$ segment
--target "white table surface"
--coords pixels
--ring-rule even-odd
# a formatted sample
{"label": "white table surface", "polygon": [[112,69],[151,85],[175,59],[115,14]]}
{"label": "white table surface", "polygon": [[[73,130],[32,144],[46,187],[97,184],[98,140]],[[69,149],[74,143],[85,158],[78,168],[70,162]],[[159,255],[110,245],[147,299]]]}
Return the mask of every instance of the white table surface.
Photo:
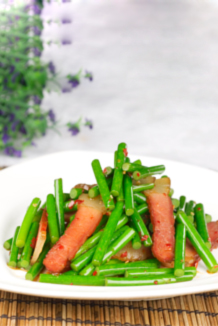
{"label": "white table surface", "polygon": [[[218,40],[218,7],[216,2],[191,1],[105,0],[86,0],[60,5],[53,5],[52,15],[59,17],[67,14],[73,18],[73,23],[65,26],[45,27],[44,38],[70,35],[73,42],[72,46],[57,47],[57,46],[46,47],[43,56],[44,60],[53,60],[62,75],[76,72],[81,68],[93,71],[94,79],[92,83],[86,80],[71,93],[65,94],[54,93],[45,95],[43,105],[46,109],[53,108],[60,121],[62,136],[51,131],[44,137],[36,141],[37,146],[27,149],[21,159],[0,155],[0,165],[9,165],[21,162],[23,160],[58,151],[79,149],[84,150],[113,152],[119,142],[124,141],[128,144],[129,153],[159,157],[180,161],[218,170]],[[83,128],[79,135],[73,138],[64,126],[67,121],[75,121],[81,116],[94,120],[94,129]],[[49,15],[49,8],[45,8],[44,16]]]}

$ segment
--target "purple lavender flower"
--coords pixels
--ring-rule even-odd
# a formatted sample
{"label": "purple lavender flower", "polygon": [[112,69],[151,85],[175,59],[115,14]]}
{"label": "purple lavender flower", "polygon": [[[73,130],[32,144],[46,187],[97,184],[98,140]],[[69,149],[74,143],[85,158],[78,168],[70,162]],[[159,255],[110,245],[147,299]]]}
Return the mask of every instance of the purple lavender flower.
{"label": "purple lavender flower", "polygon": [[34,35],[39,36],[40,36],[42,32],[36,25],[35,27],[34,25],[33,30]]}
{"label": "purple lavender flower", "polygon": [[15,150],[14,148],[14,156],[15,156],[19,158],[22,156],[22,151],[20,150]]}
{"label": "purple lavender flower", "polygon": [[93,74],[91,72],[87,71],[86,72],[84,77],[90,80],[91,81],[93,81]]}
{"label": "purple lavender flower", "polygon": [[90,120],[86,118],[85,120],[86,120],[85,124],[84,125],[88,127],[90,128],[88,129],[93,129],[93,122]]}
{"label": "purple lavender flower", "polygon": [[14,83],[16,82],[16,79],[19,75],[18,71],[17,73],[14,73],[11,78],[11,82]]}
{"label": "purple lavender flower", "polygon": [[70,131],[72,136],[76,136],[80,131],[81,121],[82,119],[80,118],[77,122],[73,123],[71,123],[71,122],[67,124],[68,130],[69,131]]}
{"label": "purple lavender flower", "polygon": [[22,151],[20,150],[16,150],[14,147],[10,146],[8,147],[6,147],[4,151],[5,154],[9,156],[21,157],[22,155]]}
{"label": "purple lavender flower", "polygon": [[62,0],[63,3],[67,3],[72,1],[71,0]]}
{"label": "purple lavender flower", "polygon": [[48,116],[53,123],[54,123],[56,119],[55,118],[55,114],[53,110],[51,108],[48,112]]}
{"label": "purple lavender flower", "polygon": [[10,66],[9,73],[10,74],[12,74],[14,72],[15,68],[14,66]]}
{"label": "purple lavender flower", "polygon": [[68,128],[68,131],[70,131],[72,136],[76,136],[80,131],[78,127],[77,126],[72,124],[71,127]]}
{"label": "purple lavender flower", "polygon": [[65,18],[62,19],[62,24],[68,24],[72,22],[71,19]]}
{"label": "purple lavender flower", "polygon": [[5,89],[7,89],[8,78],[7,80],[6,76],[3,80],[3,84]]}
{"label": "purple lavender flower", "polygon": [[79,73],[76,75],[70,75],[66,76],[68,77],[68,83],[70,84],[72,88],[76,88],[80,83]]}
{"label": "purple lavender flower", "polygon": [[41,13],[41,8],[37,5],[35,3],[32,7],[32,9],[35,15],[40,15]]}
{"label": "purple lavender flower", "polygon": [[5,154],[9,156],[13,156],[14,152],[14,148],[12,147],[6,147],[4,151]]}
{"label": "purple lavender flower", "polygon": [[33,98],[33,100],[34,104],[39,105],[40,105],[42,101],[38,96],[34,95]]}
{"label": "purple lavender flower", "polygon": [[63,93],[67,93],[71,92],[71,89],[66,87],[65,86],[62,90]]}
{"label": "purple lavender flower", "polygon": [[12,125],[11,126],[11,130],[14,131],[15,131],[17,126],[19,123],[19,121],[14,121]]}
{"label": "purple lavender flower", "polygon": [[27,132],[24,126],[25,125],[21,125],[20,129],[18,130],[23,134],[27,134]]}
{"label": "purple lavender flower", "polygon": [[76,88],[80,83],[77,79],[72,79],[67,82],[69,83],[71,83],[69,84],[73,87],[71,88]]}
{"label": "purple lavender flower", "polygon": [[53,74],[54,75],[56,71],[55,72],[55,67],[52,61],[50,63],[49,61],[48,68],[52,75]]}
{"label": "purple lavender flower", "polygon": [[71,40],[65,39],[62,40],[62,45],[68,45],[72,43]]}
{"label": "purple lavender flower", "polygon": [[4,144],[6,144],[10,138],[10,136],[6,133],[4,133],[2,137],[2,140]]}
{"label": "purple lavender flower", "polygon": [[36,57],[40,57],[41,55],[41,51],[37,48],[33,48],[33,52]]}
{"label": "purple lavender flower", "polygon": [[4,113],[1,109],[0,112],[0,116],[3,116]]}
{"label": "purple lavender flower", "polygon": [[14,120],[15,116],[12,112],[10,115],[9,113],[9,121],[12,122]]}
{"label": "purple lavender flower", "polygon": [[30,9],[30,5],[27,5],[24,7],[24,11],[28,11]]}

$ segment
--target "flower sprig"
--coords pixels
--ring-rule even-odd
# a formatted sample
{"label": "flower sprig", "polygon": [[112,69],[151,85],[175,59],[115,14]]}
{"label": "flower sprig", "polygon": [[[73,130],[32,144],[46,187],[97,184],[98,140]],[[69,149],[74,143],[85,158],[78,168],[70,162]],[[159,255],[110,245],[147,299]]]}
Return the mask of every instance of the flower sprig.
{"label": "flower sprig", "polygon": [[[57,129],[58,125],[56,115],[52,109],[44,109],[42,106],[44,91],[53,82],[61,91],[61,86],[58,80],[59,76],[56,71],[56,68],[53,62],[44,63],[40,58],[43,50],[43,43],[41,39],[41,35],[43,27],[43,22],[40,16],[42,8],[42,2],[40,6],[38,1],[32,0],[29,4],[14,8],[12,4],[11,10],[0,13],[0,118],[0,151],[2,151],[7,155],[21,157],[23,151],[26,147],[35,145],[34,139],[46,135],[48,129]],[[77,74],[68,74],[66,78],[69,86],[68,92],[80,85],[82,78],[86,78],[92,81],[93,77],[91,72],[79,70]],[[92,129],[93,125],[91,121],[87,119],[80,119],[74,123],[68,122],[67,127],[73,136],[78,134],[84,125]],[[62,40],[63,45],[68,45],[70,40]],[[71,23],[68,19],[61,23]]]}
{"label": "flower sprig", "polygon": [[84,75],[81,68],[78,73],[73,75],[69,74],[68,76],[67,74],[68,83],[72,86],[70,87],[74,88],[78,87],[81,82],[82,77],[83,78],[86,78],[90,80],[91,81],[93,81],[93,76],[91,72],[86,71]]}
{"label": "flower sprig", "polygon": [[84,121],[81,117],[77,120],[77,121],[73,123],[71,122],[67,123],[68,130],[71,134],[72,136],[76,136],[81,130],[82,127],[85,126],[89,128],[90,129],[94,128],[93,127],[93,122],[90,120],[86,118]]}

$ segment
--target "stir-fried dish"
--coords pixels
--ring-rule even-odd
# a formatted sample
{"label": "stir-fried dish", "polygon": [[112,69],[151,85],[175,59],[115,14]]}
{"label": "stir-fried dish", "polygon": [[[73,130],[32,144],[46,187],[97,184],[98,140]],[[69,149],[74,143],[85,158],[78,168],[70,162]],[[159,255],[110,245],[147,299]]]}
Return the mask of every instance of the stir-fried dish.
{"label": "stir-fried dish", "polygon": [[114,154],[114,167],[102,168],[97,158],[91,162],[96,181],[95,185],[79,184],[75,185],[68,193],[64,193],[62,179],[55,179],[54,184],[54,194],[47,194],[46,202],[42,205],[39,198],[34,198],[28,208],[21,225],[16,228],[14,236],[4,242],[4,248],[9,251],[8,267],[26,270],[25,280],[71,285],[118,286],[154,285],[188,281],[193,279],[197,272],[197,264],[201,258],[210,274],[218,271],[218,265],[211,251],[218,247],[218,221],[212,223],[210,214],[205,214],[203,204],[192,201],[187,201],[184,195],[178,199],[172,198],[173,192],[170,179],[167,175],[157,176],[165,172],[164,165],[148,167],[142,164],[141,160],[131,162],[128,156],[126,143],[120,143]]}

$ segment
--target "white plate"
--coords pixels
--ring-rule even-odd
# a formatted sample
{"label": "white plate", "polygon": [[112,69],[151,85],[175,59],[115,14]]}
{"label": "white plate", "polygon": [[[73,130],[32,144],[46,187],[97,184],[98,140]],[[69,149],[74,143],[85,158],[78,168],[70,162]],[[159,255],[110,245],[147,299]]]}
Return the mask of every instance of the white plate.
{"label": "white plate", "polygon": [[[55,178],[63,177],[64,191],[66,192],[70,190],[72,186],[78,183],[94,183],[95,181],[91,166],[91,161],[95,158],[99,158],[103,167],[113,164],[113,155],[107,153],[85,152],[61,152],[45,156],[29,161],[17,165],[0,172],[0,289],[30,295],[34,295],[57,298],[91,299],[96,300],[102,299],[109,300],[129,300],[152,299],[163,298],[206,291],[218,290],[218,274],[208,274],[204,265],[200,263],[198,268],[199,272],[193,281],[189,282],[165,285],[130,287],[98,287],[76,286],[57,285],[26,281],[24,278],[25,272],[10,269],[7,265],[8,257],[8,252],[4,249],[2,245],[4,241],[12,236],[16,226],[20,225],[27,207],[31,201],[33,197],[40,197],[44,201],[48,193],[53,192],[53,183]],[[174,197],[178,197],[185,194],[189,200],[193,199],[204,203],[206,212],[212,215],[214,220],[218,219],[217,201],[218,193],[217,189],[218,179],[218,173],[197,167],[161,159],[146,157],[130,157],[133,159],[141,158],[145,165],[149,166],[161,164],[165,164],[166,168],[166,174],[170,176],[175,193]],[[218,260],[218,249],[213,252]]]}

